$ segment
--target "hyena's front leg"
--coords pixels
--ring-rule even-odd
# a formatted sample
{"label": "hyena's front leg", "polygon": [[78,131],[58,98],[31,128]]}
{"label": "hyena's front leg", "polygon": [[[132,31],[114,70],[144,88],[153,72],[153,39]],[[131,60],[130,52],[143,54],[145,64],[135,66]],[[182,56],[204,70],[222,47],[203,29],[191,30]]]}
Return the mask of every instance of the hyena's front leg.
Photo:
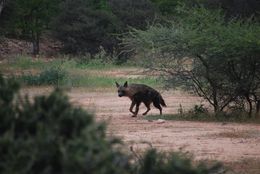
{"label": "hyena's front leg", "polygon": [[131,117],[136,117],[137,115],[139,110],[140,102],[138,103],[136,103],[136,108],[133,116]]}
{"label": "hyena's front leg", "polygon": [[133,100],[129,109],[130,112],[134,114],[136,113],[133,111],[133,107],[134,107],[136,103],[135,103]]}

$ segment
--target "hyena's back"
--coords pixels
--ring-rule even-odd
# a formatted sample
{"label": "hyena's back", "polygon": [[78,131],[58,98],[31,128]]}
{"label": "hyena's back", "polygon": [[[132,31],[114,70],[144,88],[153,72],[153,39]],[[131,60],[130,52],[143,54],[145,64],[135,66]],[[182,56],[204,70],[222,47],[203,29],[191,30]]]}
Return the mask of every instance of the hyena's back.
{"label": "hyena's back", "polygon": [[155,103],[161,104],[162,106],[166,106],[166,105],[162,97],[159,92],[152,88],[146,85],[140,84],[130,84],[129,87],[129,97],[133,100],[137,102],[152,103],[152,102]]}
{"label": "hyena's back", "polygon": [[149,98],[153,95],[157,95],[160,93],[158,92],[154,89],[146,85],[140,84],[131,84],[127,87],[129,88],[128,93],[127,95],[131,98],[132,97],[135,95],[139,95],[143,97],[145,97],[145,95]]}

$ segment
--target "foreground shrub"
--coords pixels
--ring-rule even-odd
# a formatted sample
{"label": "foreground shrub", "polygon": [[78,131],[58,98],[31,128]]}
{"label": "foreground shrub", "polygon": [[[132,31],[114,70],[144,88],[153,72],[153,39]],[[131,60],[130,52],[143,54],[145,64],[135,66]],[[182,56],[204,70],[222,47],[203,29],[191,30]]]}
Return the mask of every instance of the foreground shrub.
{"label": "foreground shrub", "polygon": [[128,156],[123,154],[119,149],[114,149],[114,145],[119,145],[116,139],[107,140],[105,133],[105,125],[94,122],[93,116],[80,108],[73,107],[69,102],[68,98],[62,94],[61,90],[56,90],[48,96],[39,96],[34,98],[33,102],[30,102],[28,98],[19,99],[19,103],[14,101],[18,87],[15,82],[5,81],[1,76],[0,81],[0,122],[0,173],[49,173],[117,173],[126,173],[126,169],[130,169]]}
{"label": "foreground shrub", "polygon": [[197,166],[198,167],[193,167],[191,160],[185,154],[181,153],[169,153],[171,154],[160,153],[153,149],[148,151],[147,151],[143,158],[139,169],[139,173],[142,174],[175,174],[173,173],[180,174],[202,174],[215,173],[219,173],[224,172],[220,170],[221,166],[219,165],[213,165],[212,167],[208,168],[203,164],[202,163]]}
{"label": "foreground shrub", "polygon": [[130,173],[143,174],[149,174],[158,173],[163,174],[172,173],[189,174],[206,173],[214,173],[217,168],[208,168],[202,165],[195,166],[191,165],[190,159],[173,154],[169,155],[158,153],[154,150],[148,151],[138,162],[134,162],[132,157],[123,152],[121,144],[118,139],[106,137],[105,128],[104,124],[95,122],[92,115],[80,108],[75,107],[71,105],[67,97],[58,89],[53,92],[48,96],[38,96],[33,99],[33,103],[28,97],[17,97],[17,92],[20,86],[15,82],[3,79],[0,75],[0,173],[25,174],[71,174],[69,173],[78,174],[88,173],[101,174],[126,174]]}

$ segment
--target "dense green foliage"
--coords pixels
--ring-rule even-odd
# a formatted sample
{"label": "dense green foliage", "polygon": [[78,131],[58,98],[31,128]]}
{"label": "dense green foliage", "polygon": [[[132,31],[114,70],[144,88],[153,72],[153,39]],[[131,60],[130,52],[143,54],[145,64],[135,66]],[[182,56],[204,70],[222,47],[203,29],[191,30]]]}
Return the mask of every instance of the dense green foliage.
{"label": "dense green foliage", "polygon": [[106,3],[100,3],[99,1],[85,0],[69,0],[61,3],[61,11],[59,14],[54,20],[53,26],[54,30],[54,34],[64,45],[64,50],[68,53],[90,53],[92,56],[101,51],[101,46],[110,55],[117,54],[119,50],[118,39],[118,34],[124,32],[128,26],[143,28],[146,26],[146,22],[151,21],[154,13],[151,4],[146,0],[137,1],[125,0],[112,0]]}
{"label": "dense green foliage", "polygon": [[169,19],[174,19],[178,18],[178,4],[185,4],[190,7],[203,5],[210,9],[222,8],[230,18],[236,16],[248,17],[254,15],[258,20],[259,2],[256,0],[242,0],[238,2],[230,0],[214,0],[216,1],[208,0],[144,0],[74,0],[25,0],[2,0],[0,3],[0,35],[4,35],[10,37],[17,37],[29,40],[32,44],[32,52],[39,55],[39,43],[43,34],[50,33],[63,43],[65,53],[82,54],[89,53],[93,55],[100,51],[101,47],[111,56],[118,55],[122,57],[127,55],[121,53],[122,50],[117,36],[129,30],[129,26],[139,29],[145,29],[147,25],[157,21],[164,22],[164,15]]}
{"label": "dense green foliage", "polygon": [[65,174],[74,173],[81,174],[85,173],[104,174],[139,174],[162,173],[168,174],[173,173],[188,174],[205,174],[220,171],[219,164],[209,168],[201,164],[194,167],[191,162],[185,155],[176,153],[168,154],[159,153],[154,150],[147,151],[139,161],[134,162],[134,158],[122,151],[122,145],[118,139],[106,136],[104,124],[95,122],[93,116],[82,109],[74,106],[69,102],[68,98],[58,89],[47,96],[35,96],[32,102],[27,96],[23,97],[18,95],[19,85],[15,82],[11,80],[7,80],[0,76],[0,173],[6,173],[33,174],[46,173],[50,174],[54,173]]}
{"label": "dense green foliage", "polygon": [[[139,30],[134,30],[127,35],[124,40],[125,45],[129,48],[134,48],[145,53],[147,58],[153,57],[155,61],[148,61],[148,66],[161,71],[169,75],[164,77],[168,78],[169,82],[174,86],[183,85],[187,87],[191,87],[198,95],[203,97],[214,107],[214,111],[218,113],[223,111],[230,106],[248,110],[249,116],[252,116],[253,104],[257,116],[259,113],[259,99],[260,77],[260,57],[259,59],[260,47],[259,43],[260,37],[260,24],[250,19],[246,20],[235,19],[227,21],[221,10],[214,11],[210,11],[202,7],[198,8],[193,8],[188,10],[184,8],[178,9],[182,20],[175,21],[169,26],[156,25],[150,27],[147,31]],[[246,107],[244,101],[248,102]]]}
{"label": "dense green foliage", "polygon": [[112,14],[108,7],[101,4],[97,1],[85,0],[70,0],[64,1],[61,5],[61,11],[58,16],[54,20],[53,24],[54,32],[54,36],[58,38],[64,45],[64,51],[68,53],[84,53],[89,52],[92,56],[100,51],[100,46],[102,46],[110,52],[113,52],[113,47],[115,39],[112,35],[117,33],[121,30],[120,24],[116,16]]}

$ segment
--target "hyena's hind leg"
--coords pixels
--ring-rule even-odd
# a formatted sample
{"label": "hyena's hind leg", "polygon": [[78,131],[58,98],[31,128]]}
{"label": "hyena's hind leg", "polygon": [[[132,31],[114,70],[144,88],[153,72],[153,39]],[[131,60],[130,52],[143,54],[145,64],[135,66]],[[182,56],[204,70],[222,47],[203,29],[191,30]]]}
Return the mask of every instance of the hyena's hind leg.
{"label": "hyena's hind leg", "polygon": [[159,100],[155,100],[154,102],[153,100],[153,105],[160,110],[160,115],[162,115],[162,108],[161,108]]}
{"label": "hyena's hind leg", "polygon": [[151,109],[150,108],[150,104],[152,103],[145,102],[144,103],[147,108],[147,110],[141,115],[146,115]]}

